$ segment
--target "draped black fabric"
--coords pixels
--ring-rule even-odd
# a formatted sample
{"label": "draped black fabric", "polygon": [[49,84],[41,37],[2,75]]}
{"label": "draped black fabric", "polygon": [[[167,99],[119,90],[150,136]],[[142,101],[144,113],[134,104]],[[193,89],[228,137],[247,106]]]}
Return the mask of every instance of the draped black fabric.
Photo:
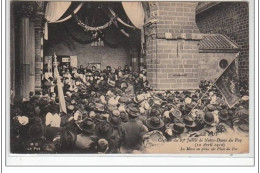
{"label": "draped black fabric", "polygon": [[127,37],[120,32],[118,28],[114,25],[111,26],[104,31],[104,36],[102,37],[104,41],[107,45],[111,47],[115,47],[119,45],[124,41],[126,41]]}

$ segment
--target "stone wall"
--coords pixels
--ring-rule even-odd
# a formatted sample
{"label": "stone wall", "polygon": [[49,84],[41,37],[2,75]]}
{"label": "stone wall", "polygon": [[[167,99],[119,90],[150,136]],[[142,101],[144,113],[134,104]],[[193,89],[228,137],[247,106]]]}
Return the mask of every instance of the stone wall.
{"label": "stone wall", "polygon": [[157,25],[157,32],[160,33],[170,32],[177,33],[199,33],[199,31],[195,21],[195,12],[197,4],[197,2],[157,2],[158,7],[157,11],[158,17],[157,17],[159,21]]}
{"label": "stone wall", "polygon": [[226,35],[234,41],[240,46],[240,55],[238,60],[239,64],[239,73],[240,79],[244,79],[248,80],[249,76],[249,18],[249,11],[248,2],[223,2],[205,11],[200,13],[196,15],[196,20],[198,27],[202,33],[217,33]]}
{"label": "stone wall", "polygon": [[[159,34],[157,39],[156,44],[157,49],[156,53],[156,57],[148,62],[149,66],[148,66],[150,74],[149,75],[153,80],[154,87],[160,90],[173,89],[197,89],[201,80],[215,80],[221,75],[224,70],[220,67],[219,62],[223,59],[227,60],[228,64],[230,64],[237,54],[233,52],[225,53],[214,53],[200,52],[199,47],[200,39],[190,39],[188,40],[180,36],[178,39],[162,39]],[[200,33],[195,35],[201,35]]]}
{"label": "stone wall", "polygon": [[195,11],[197,6],[197,2],[150,2],[150,15],[151,13],[150,21],[156,20],[158,21],[149,23],[145,26],[146,46],[146,59],[148,79],[152,86],[158,90],[175,89],[197,89],[199,86],[199,82],[204,79],[211,80],[215,80],[223,71],[219,65],[220,60],[225,59],[230,63],[235,57],[235,53],[207,53],[199,51],[199,43],[203,36],[200,32],[195,21]]}
{"label": "stone wall", "polygon": [[125,64],[129,64],[130,59],[125,49],[121,47],[115,48],[111,48],[107,46],[97,47],[93,47],[89,44],[84,45],[80,44],[78,44],[74,42],[75,43],[70,43],[74,45],[74,49],[70,50],[67,46],[67,45],[63,43],[51,45],[49,45],[46,51],[45,55],[48,56],[52,56],[54,51],[57,55],[62,55],[77,56],[78,61],[77,63],[79,67],[81,65],[85,67],[88,66],[88,63],[100,63],[101,65],[101,69],[103,69],[107,67],[105,66],[110,66],[116,68],[119,66],[124,67]]}
{"label": "stone wall", "polygon": [[200,33],[195,22],[195,10],[198,2],[150,2],[150,9],[151,19],[157,19],[158,22],[145,26],[146,44],[147,49],[146,54],[146,60],[148,76],[148,79],[153,87],[159,89],[171,89],[194,88],[198,87],[198,79],[197,60],[192,58],[192,53],[198,52],[197,46],[197,42],[186,42],[179,40],[168,40],[164,38],[160,38],[160,35],[165,35],[165,33],[169,33],[179,35],[182,33]]}

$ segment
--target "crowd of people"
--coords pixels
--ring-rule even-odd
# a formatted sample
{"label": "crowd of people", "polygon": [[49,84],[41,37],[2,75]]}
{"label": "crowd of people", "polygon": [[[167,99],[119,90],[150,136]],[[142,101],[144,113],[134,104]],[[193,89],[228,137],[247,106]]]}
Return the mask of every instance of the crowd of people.
{"label": "crowd of people", "polygon": [[[59,71],[63,89],[66,110],[61,109],[59,103],[60,101],[58,96],[57,79],[52,73],[45,73],[42,82],[42,91],[38,93],[31,93],[29,101],[22,98],[15,98],[11,107],[11,152],[16,153],[145,153],[147,147],[170,141],[176,138],[181,138],[183,134],[193,137],[197,137],[201,135],[217,135],[225,132],[228,128],[232,129],[236,128],[242,133],[248,133],[249,109],[248,91],[241,87],[242,96],[239,102],[233,107],[229,108],[216,87],[211,85],[211,81],[201,81],[198,90],[168,91],[158,92],[153,90],[150,86],[146,78],[146,71],[145,69],[138,73],[132,73],[127,66],[114,69],[108,66],[105,70],[98,70],[94,67],[91,69],[83,68],[79,69],[75,68],[64,68]],[[204,129],[203,133],[197,133]]]}

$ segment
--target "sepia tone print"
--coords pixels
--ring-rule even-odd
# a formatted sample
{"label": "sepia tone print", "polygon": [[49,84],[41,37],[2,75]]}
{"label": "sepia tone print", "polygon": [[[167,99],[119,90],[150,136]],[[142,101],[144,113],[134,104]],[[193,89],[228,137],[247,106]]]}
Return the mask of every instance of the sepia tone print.
{"label": "sepia tone print", "polygon": [[145,1],[139,2],[59,1],[10,1],[10,86],[11,92],[10,101],[10,152],[18,154],[33,153],[44,154],[49,153],[94,154],[119,154],[123,153],[142,154],[236,154],[249,152],[249,11],[248,2],[205,2]]}

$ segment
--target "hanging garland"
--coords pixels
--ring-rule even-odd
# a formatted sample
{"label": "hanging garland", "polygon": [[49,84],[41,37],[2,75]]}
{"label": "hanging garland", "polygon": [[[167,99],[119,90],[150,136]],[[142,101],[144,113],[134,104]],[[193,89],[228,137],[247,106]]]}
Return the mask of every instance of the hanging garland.
{"label": "hanging garland", "polygon": [[74,17],[78,25],[82,27],[85,31],[99,31],[105,29],[110,26],[111,26],[113,22],[115,19],[115,17],[111,18],[110,21],[101,26],[96,27],[92,27],[87,25],[80,20],[75,14]]}

